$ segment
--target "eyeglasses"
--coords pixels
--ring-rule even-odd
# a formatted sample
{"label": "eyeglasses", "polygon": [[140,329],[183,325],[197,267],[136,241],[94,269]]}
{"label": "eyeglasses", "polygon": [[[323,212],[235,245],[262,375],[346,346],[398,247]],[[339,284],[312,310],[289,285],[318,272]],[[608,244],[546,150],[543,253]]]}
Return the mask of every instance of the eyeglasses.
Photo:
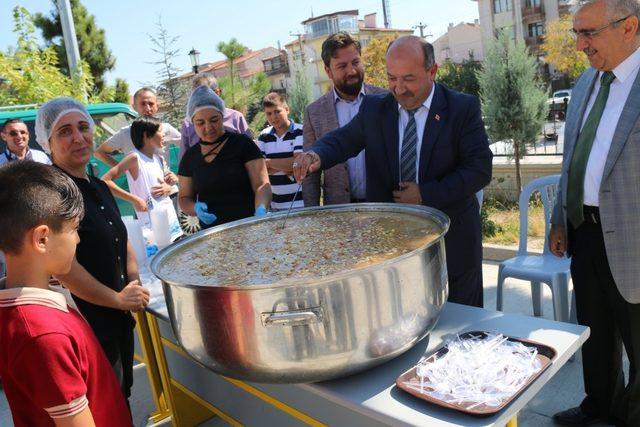
{"label": "eyeglasses", "polygon": [[573,28],[569,30],[574,38],[581,36],[587,39],[591,39],[609,27],[617,24],[622,22],[633,15],[629,15],[614,21],[610,22],[607,24],[599,28],[591,30],[577,30]]}

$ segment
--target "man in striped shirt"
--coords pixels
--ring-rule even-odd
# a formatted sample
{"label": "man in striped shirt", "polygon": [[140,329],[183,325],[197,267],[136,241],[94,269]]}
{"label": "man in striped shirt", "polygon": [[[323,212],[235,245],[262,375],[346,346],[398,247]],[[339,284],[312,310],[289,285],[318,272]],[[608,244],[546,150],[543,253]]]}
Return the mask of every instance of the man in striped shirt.
{"label": "man in striped shirt", "polygon": [[293,208],[300,208],[304,206],[302,192],[296,193],[299,188],[293,177],[293,164],[294,154],[303,152],[303,136],[302,125],[295,123],[289,119],[289,107],[284,97],[275,91],[266,95],[262,102],[266,118],[270,126],[263,130],[259,136],[257,142],[258,146],[265,157],[273,195],[271,206],[272,210],[288,209],[294,199]]}

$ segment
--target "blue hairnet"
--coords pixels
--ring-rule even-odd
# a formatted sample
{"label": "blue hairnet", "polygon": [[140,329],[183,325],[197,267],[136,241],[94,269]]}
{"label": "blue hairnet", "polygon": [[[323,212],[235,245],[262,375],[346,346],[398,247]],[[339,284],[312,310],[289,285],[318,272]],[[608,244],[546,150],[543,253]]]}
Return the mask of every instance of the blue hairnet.
{"label": "blue hairnet", "polygon": [[196,113],[201,110],[207,108],[213,108],[223,114],[225,107],[224,101],[211,89],[207,86],[200,86],[192,92],[187,104],[187,116],[190,121]]}
{"label": "blue hairnet", "polygon": [[35,124],[35,130],[36,140],[45,152],[49,154],[51,153],[49,141],[52,132],[60,118],[71,112],[78,112],[85,116],[93,131],[95,124],[92,118],[83,104],[75,99],[62,97],[55,98],[41,105],[37,112]]}

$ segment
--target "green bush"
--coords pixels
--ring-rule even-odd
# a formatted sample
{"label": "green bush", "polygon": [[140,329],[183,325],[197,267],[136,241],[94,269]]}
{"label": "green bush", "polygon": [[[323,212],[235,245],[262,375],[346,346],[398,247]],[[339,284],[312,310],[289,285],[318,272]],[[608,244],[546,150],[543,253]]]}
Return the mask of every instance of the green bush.
{"label": "green bush", "polygon": [[489,218],[489,209],[488,203],[483,203],[481,210],[481,223],[482,237],[485,238],[494,237],[497,233],[502,231],[501,227]]}

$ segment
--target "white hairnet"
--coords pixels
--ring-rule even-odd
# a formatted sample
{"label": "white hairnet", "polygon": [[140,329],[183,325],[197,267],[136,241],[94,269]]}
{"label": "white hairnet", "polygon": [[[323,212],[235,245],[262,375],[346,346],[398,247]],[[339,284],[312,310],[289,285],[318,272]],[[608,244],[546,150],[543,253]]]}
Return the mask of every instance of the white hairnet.
{"label": "white hairnet", "polygon": [[208,108],[213,108],[223,114],[225,107],[224,102],[212,89],[207,86],[200,86],[192,92],[187,104],[187,116],[190,121],[198,111]]}
{"label": "white hairnet", "polygon": [[57,123],[63,116],[71,112],[78,112],[85,116],[93,131],[95,124],[92,118],[83,104],[75,99],[61,97],[55,98],[41,105],[37,113],[35,124],[35,132],[36,140],[45,152],[49,154],[51,153],[49,141],[51,134]]}

